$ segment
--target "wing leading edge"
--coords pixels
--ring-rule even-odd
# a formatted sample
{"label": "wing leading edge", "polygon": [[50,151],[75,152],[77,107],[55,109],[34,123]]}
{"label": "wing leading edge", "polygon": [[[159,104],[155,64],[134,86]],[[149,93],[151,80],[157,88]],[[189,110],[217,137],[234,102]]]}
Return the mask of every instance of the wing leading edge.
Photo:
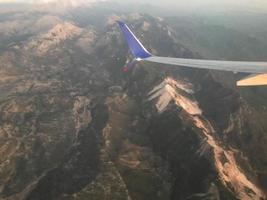
{"label": "wing leading edge", "polygon": [[186,67],[190,67],[194,68],[205,69],[219,70],[237,72],[252,73],[254,78],[250,77],[244,79],[237,82],[237,85],[241,86],[256,85],[267,85],[267,62],[256,62],[234,61],[211,60],[197,59],[174,58],[168,57],[161,57],[155,56],[148,52],[142,44],[136,37],[133,33],[125,23],[119,21],[118,23],[122,31],[130,49],[136,60],[142,60],[157,63],[171,65]]}

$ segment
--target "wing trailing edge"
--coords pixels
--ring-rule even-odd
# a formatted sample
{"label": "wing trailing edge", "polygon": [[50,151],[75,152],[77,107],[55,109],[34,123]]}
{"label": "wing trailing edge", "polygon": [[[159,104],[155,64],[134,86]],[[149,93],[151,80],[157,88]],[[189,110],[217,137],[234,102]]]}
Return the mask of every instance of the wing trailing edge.
{"label": "wing trailing edge", "polygon": [[257,75],[252,75],[238,81],[237,82],[237,86],[252,86],[267,85],[267,74],[255,74]]}

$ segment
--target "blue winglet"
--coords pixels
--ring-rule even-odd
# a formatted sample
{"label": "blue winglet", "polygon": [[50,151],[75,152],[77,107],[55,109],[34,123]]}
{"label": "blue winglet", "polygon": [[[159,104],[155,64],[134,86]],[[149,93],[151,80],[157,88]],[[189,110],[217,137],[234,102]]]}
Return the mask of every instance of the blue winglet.
{"label": "blue winglet", "polygon": [[118,21],[117,22],[120,28],[124,35],[125,39],[126,40],[131,51],[133,55],[136,59],[144,59],[152,56],[145,48],[132,32],[129,28],[124,22]]}

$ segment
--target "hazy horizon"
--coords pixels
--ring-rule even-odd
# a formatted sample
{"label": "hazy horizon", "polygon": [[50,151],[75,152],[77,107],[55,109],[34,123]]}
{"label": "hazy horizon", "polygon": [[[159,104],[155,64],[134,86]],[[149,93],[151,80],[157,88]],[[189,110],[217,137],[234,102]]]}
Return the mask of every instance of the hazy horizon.
{"label": "hazy horizon", "polygon": [[[218,10],[233,10],[231,9],[243,11],[251,10],[254,11],[267,12],[267,3],[266,1],[258,0],[234,0],[236,1],[230,0],[179,0],[175,1],[171,0],[156,0],[152,2],[147,0],[137,0],[133,3],[139,3],[148,4],[156,6],[168,7],[173,6],[170,8],[180,10],[178,9],[186,10],[191,9],[195,10],[196,9]],[[45,2],[50,2],[54,0],[0,0],[0,3],[24,3]],[[134,2],[131,0],[105,0],[108,1],[113,1],[119,3],[132,3]],[[92,0],[82,0],[85,1],[92,2]],[[95,2],[99,1],[101,0],[95,0],[97,1]]]}

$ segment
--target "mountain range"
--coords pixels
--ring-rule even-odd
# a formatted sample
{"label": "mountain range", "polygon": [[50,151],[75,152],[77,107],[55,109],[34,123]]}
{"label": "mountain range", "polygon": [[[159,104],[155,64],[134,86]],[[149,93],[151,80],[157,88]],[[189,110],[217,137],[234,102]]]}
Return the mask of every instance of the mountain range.
{"label": "mountain range", "polygon": [[237,200],[261,200],[266,198],[267,184],[267,146],[267,109],[267,91],[265,87],[249,88],[237,88],[234,81],[247,75],[207,70],[201,70],[140,63],[127,74],[120,70],[131,57],[115,20],[119,19],[125,21],[150,51],[159,55],[189,58],[200,58],[264,60],[267,47],[264,38],[265,27],[260,28],[260,23],[253,24],[257,30],[245,26],[248,22],[242,18],[226,22],[207,17],[185,16],[168,17],[132,12],[122,7],[107,2],[89,7],[73,7],[62,13],[56,12],[47,7],[41,10],[35,9],[23,10],[15,8],[11,11],[0,12],[0,187],[0,200],[81,200],[85,199],[100,200],[106,199],[117,200]]}

